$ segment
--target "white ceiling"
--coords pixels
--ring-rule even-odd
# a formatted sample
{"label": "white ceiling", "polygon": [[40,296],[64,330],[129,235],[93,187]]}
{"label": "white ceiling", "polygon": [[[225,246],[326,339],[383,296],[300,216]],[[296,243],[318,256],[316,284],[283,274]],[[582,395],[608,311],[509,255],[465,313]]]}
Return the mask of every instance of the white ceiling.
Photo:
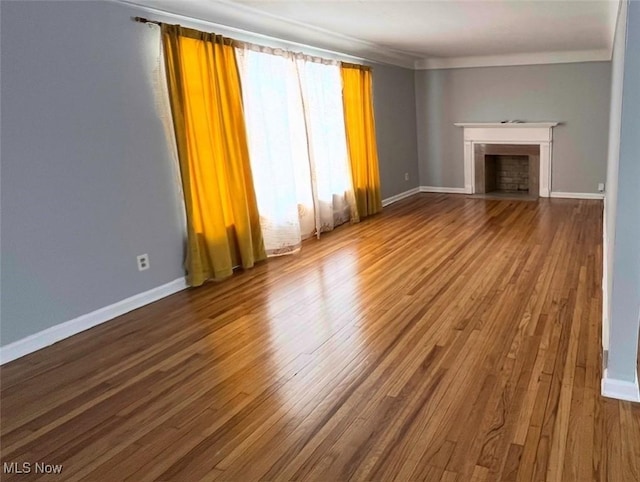
{"label": "white ceiling", "polygon": [[504,65],[610,59],[619,0],[455,0],[426,1],[372,0],[279,0],[130,0],[167,11],[294,41],[353,54],[365,58],[419,68],[472,66],[477,65]]}

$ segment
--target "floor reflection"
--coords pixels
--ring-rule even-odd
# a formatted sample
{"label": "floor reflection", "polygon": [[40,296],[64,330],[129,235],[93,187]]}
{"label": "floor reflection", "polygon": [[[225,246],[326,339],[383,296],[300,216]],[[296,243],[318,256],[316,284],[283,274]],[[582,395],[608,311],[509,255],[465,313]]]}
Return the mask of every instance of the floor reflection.
{"label": "floor reflection", "polygon": [[272,370],[285,380],[278,392],[284,407],[290,407],[300,400],[302,390],[309,390],[308,377],[315,373],[326,373],[325,367],[344,362],[347,357],[356,355],[362,348],[361,329],[357,322],[362,311],[358,257],[353,247],[324,257],[321,262],[295,273],[288,273],[287,278],[270,285],[267,297],[264,323],[268,326],[269,364]]}

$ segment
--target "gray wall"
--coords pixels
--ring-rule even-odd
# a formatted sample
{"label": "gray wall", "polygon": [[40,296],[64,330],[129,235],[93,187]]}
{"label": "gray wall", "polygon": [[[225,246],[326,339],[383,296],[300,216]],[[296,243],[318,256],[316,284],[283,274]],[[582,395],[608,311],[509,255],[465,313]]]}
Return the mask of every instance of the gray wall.
{"label": "gray wall", "polygon": [[627,16],[627,2],[621,2],[617,20],[611,65],[611,90],[609,136],[607,161],[606,186],[604,203],[603,226],[604,249],[603,256],[603,315],[602,338],[603,350],[609,350],[610,304],[612,290],[615,236],[618,176],[618,166],[620,150],[620,143],[623,81]]}
{"label": "gray wall", "polygon": [[[382,196],[383,199],[419,186],[417,153],[415,89],[414,87],[414,70],[391,66],[373,65],[374,108],[375,114]],[[409,180],[405,181],[405,173],[409,174]]]}
{"label": "gray wall", "polygon": [[[184,276],[183,267],[183,215],[174,163],[168,151],[164,128],[155,111],[152,55],[158,51],[157,32],[130,19],[146,11],[113,2],[68,2],[1,2],[0,29],[2,85],[1,180],[1,258],[0,342],[1,346]],[[417,151],[415,129],[415,94],[413,70],[374,65],[374,90],[383,198],[418,186]],[[136,255],[149,253],[150,270],[137,272]],[[153,17],[175,23],[175,18]],[[404,173],[408,171],[411,181],[404,181]],[[196,21],[189,26],[203,29]]]}
{"label": "gray wall", "polygon": [[638,335],[640,319],[640,133],[640,53],[640,2],[630,2],[628,9],[627,38],[624,71],[618,183],[613,274],[613,287],[611,305],[610,342],[608,364],[608,374],[610,378],[631,381],[635,380],[638,351]]}
{"label": "gray wall", "polygon": [[[140,12],[119,4],[88,2],[1,2],[2,133],[0,138],[2,167],[1,190],[2,219],[1,310],[0,342],[2,346],[34,333],[184,276],[182,222],[173,166],[167,150],[163,127],[155,112],[153,90],[149,81],[148,52],[158,45],[149,29],[129,19]],[[136,255],[144,253],[150,255],[150,270],[137,272]]]}
{"label": "gray wall", "polygon": [[527,121],[559,121],[564,124],[554,128],[554,138],[552,176],[552,191],[597,193],[597,183],[605,182],[609,104],[610,62],[592,62],[567,64],[416,71],[417,130],[421,185],[443,187],[464,187],[463,150],[462,128],[453,127],[454,122],[486,122],[516,119]]}

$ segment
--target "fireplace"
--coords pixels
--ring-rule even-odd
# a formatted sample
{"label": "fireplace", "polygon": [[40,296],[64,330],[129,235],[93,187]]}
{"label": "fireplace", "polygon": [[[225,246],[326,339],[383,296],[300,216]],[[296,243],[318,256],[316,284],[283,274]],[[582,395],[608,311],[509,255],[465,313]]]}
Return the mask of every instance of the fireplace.
{"label": "fireplace", "polygon": [[[553,140],[552,131],[559,122],[482,122],[470,123],[455,123],[456,126],[463,128],[464,168],[464,192],[469,194],[486,193],[488,187],[492,190],[491,181],[486,185],[486,169],[495,170],[496,156],[504,156],[508,157],[525,156],[527,160],[527,191],[530,197],[549,197],[551,193]],[[508,190],[521,190],[520,186],[525,184],[517,182],[517,188],[513,188],[514,181],[505,182],[501,185],[509,184]],[[513,176],[502,175],[503,178],[513,179]],[[519,175],[519,180],[524,180],[525,176]],[[504,169],[497,172],[508,172]]]}
{"label": "fireplace", "polygon": [[474,192],[480,194],[493,192],[525,195],[538,198],[539,188],[539,165],[540,149],[538,145],[494,144],[483,144],[479,143],[474,145]]}

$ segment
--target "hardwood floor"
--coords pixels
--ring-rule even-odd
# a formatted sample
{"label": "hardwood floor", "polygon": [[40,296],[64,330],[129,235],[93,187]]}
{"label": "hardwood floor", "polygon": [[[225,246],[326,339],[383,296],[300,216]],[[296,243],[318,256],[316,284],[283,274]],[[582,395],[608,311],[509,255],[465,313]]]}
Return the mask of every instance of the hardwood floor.
{"label": "hardwood floor", "polygon": [[[306,243],[300,255],[272,259],[225,282],[177,294],[2,367],[2,461],[63,464],[62,476],[46,475],[43,480],[294,480],[571,481],[631,482],[640,480],[640,406],[600,397],[602,202],[552,199],[530,202],[473,199],[454,195],[420,194],[385,208],[383,214]],[[32,480],[37,474],[24,475],[4,475],[3,480]]]}

